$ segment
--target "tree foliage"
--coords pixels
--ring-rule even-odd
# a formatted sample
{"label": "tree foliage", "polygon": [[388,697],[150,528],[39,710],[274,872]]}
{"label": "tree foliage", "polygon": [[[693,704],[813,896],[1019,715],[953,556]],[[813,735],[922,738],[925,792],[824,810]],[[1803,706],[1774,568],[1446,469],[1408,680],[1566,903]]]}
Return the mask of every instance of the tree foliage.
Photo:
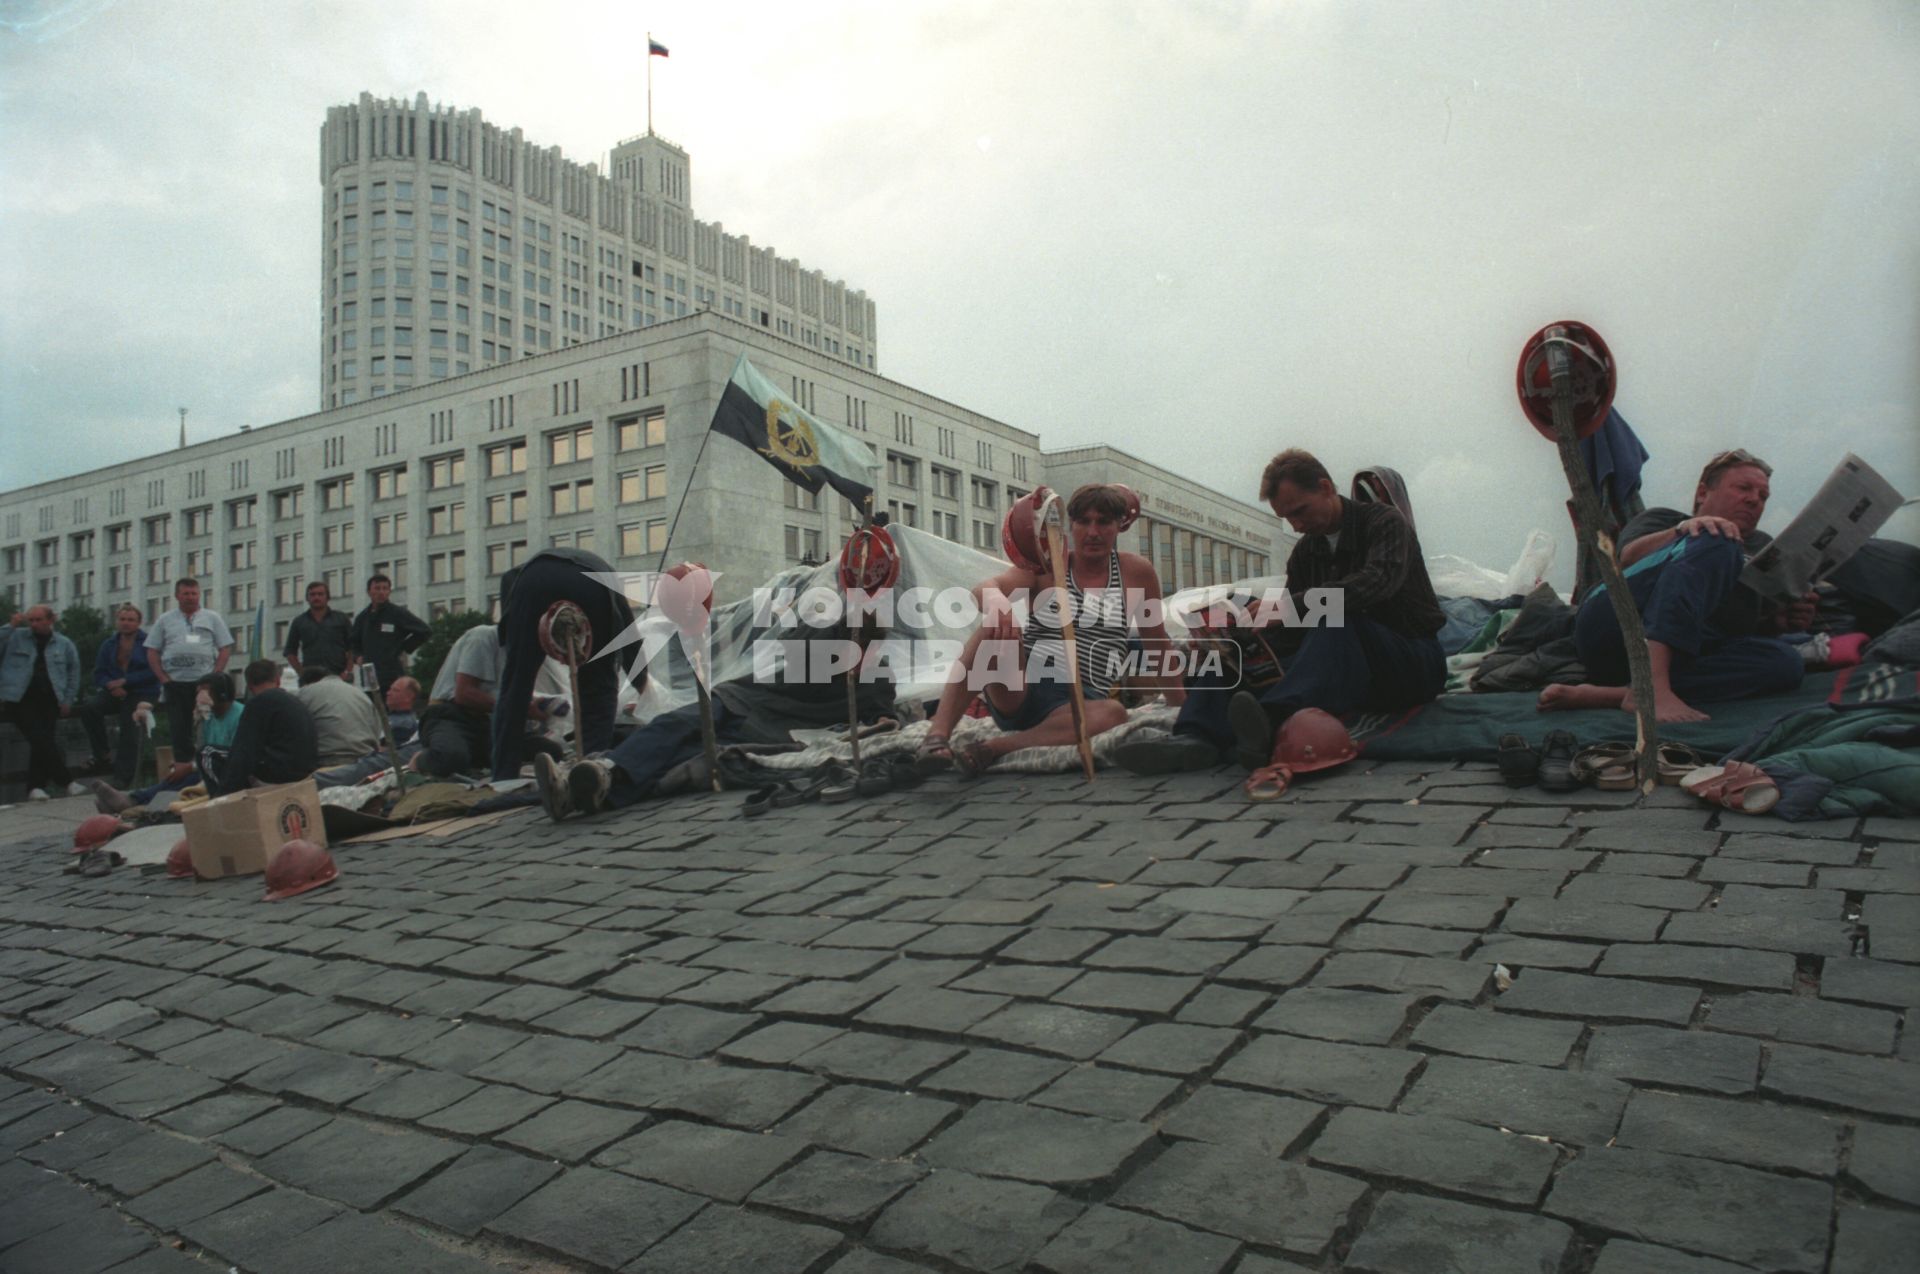
{"label": "tree foliage", "polygon": [[80,656],[84,683],[90,692],[93,661],[100,646],[112,631],[106,614],[97,608],[86,605],[73,605],[58,613],[57,628],[72,641]]}
{"label": "tree foliage", "polygon": [[430,694],[441,667],[456,640],[469,629],[492,622],[486,614],[471,610],[443,615],[430,621],[430,635],[412,656],[409,665],[409,674],[419,681],[425,693]]}

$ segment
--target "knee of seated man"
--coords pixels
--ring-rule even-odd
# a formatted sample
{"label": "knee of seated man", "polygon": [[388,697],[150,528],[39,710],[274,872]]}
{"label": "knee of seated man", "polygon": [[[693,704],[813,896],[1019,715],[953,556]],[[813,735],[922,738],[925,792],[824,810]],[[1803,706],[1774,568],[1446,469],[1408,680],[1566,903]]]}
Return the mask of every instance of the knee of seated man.
{"label": "knee of seated man", "polygon": [[1695,567],[1704,566],[1737,571],[1743,568],[1745,563],[1745,554],[1742,542],[1727,536],[1703,534],[1691,538],[1685,551],[1685,560]]}
{"label": "knee of seated man", "polygon": [[1766,644],[1770,647],[1762,657],[1756,660],[1756,692],[1761,693],[1784,693],[1796,689],[1804,678],[1806,667],[1805,660],[1794,646],[1784,641],[1768,640]]}

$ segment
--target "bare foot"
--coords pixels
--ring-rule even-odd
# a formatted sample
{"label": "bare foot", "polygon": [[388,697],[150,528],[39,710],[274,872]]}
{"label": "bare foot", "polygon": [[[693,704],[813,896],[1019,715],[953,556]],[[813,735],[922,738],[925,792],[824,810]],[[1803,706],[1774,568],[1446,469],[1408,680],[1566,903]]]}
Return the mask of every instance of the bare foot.
{"label": "bare foot", "polygon": [[[1664,695],[1655,694],[1654,714],[1657,721],[1663,723],[1678,723],[1708,720],[1710,715],[1693,707],[1670,692]],[[1624,710],[1632,711],[1633,705],[1630,697],[1621,705]]]}
{"label": "bare foot", "polygon": [[1542,689],[1537,702],[1537,710],[1545,712],[1594,708],[1623,707],[1630,701],[1630,689],[1623,687],[1589,685],[1551,684]]}

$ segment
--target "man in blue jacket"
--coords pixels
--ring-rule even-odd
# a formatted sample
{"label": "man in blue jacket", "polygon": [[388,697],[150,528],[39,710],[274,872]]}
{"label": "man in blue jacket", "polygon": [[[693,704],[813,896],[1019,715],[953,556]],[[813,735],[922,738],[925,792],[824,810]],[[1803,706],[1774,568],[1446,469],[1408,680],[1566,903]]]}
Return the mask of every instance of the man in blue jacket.
{"label": "man in blue jacket", "polygon": [[102,642],[97,652],[93,672],[94,692],[83,701],[79,709],[92,749],[92,769],[98,773],[109,765],[106,721],[109,715],[118,719],[118,736],[111,763],[115,787],[126,788],[133,783],[140,753],[140,732],[132,717],[139,703],[158,704],[161,691],[146,654],[142,610],[128,602],[116,611],[116,633]]}
{"label": "man in blue jacket", "polygon": [[23,615],[15,614],[0,632],[0,719],[14,724],[25,736],[29,747],[28,780],[29,800],[47,800],[51,794],[84,795],[86,790],[72,779],[58,735],[59,720],[72,715],[80,690],[80,663],[77,651],[68,637],[54,631],[55,614],[49,606],[35,605]]}

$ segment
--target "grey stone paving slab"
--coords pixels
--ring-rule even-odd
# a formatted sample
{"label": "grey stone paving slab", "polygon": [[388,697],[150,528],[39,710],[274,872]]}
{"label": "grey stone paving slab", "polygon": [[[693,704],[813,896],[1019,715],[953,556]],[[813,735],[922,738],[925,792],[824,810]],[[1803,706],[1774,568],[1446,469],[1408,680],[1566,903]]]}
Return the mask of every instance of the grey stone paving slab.
{"label": "grey stone paving slab", "polygon": [[778,1126],[779,1133],[806,1139],[818,1145],[878,1158],[896,1158],[917,1145],[958,1110],[954,1104],[914,1094],[856,1085],[844,1085],[829,1089]]}
{"label": "grey stone paving slab", "polygon": [[1218,1080],[1335,1104],[1351,1104],[1381,1108],[1391,1106],[1426,1056],[1412,1051],[1336,1043],[1279,1035],[1259,1036],[1220,1069]]}
{"label": "grey stone paving slab", "polygon": [[1223,1236],[1207,1234],[1147,1215],[1098,1205],[1084,1213],[1059,1234],[1034,1258],[1035,1267],[1050,1274],[1107,1274],[1120,1269],[1154,1270],[1159,1274],[1219,1274],[1233,1257],[1239,1244]]}
{"label": "grey stone paving slab", "polygon": [[401,1073],[349,1105],[349,1109],[355,1112],[388,1119],[412,1121],[462,1100],[482,1087],[478,1080],[443,1072],[422,1070]]}
{"label": "grey stone paving slab", "polygon": [[1920,1007],[1920,969],[1912,965],[1865,958],[1827,961],[1821,973],[1820,996],[1825,999],[1901,1008]]}
{"label": "grey stone paving slab", "polygon": [[1259,945],[1219,973],[1218,977],[1224,981],[1253,983],[1265,990],[1277,990],[1304,980],[1328,954],[1324,947],[1288,944]]}
{"label": "grey stone paving slab", "polygon": [[1164,1119],[1160,1129],[1166,1135],[1222,1145],[1243,1145],[1276,1159],[1288,1153],[1318,1121],[1327,1108],[1300,1099],[1218,1085],[1203,1085]]}
{"label": "grey stone paving slab", "polygon": [[626,1264],[692,1217],[706,1204],[702,1198],[612,1171],[587,1167],[569,1169],[487,1224],[485,1230],[602,1267],[618,1267]]}
{"label": "grey stone paving slab", "polygon": [[476,1146],[393,1204],[394,1210],[469,1237],[476,1236],[486,1224],[560,1172],[560,1166],[490,1146]]}
{"label": "grey stone paving slab", "polygon": [[1593,1268],[1593,1274],[1745,1274],[1752,1267],[1735,1265],[1728,1262],[1623,1239],[1612,1239],[1603,1246]]}
{"label": "grey stone paving slab", "polygon": [[1291,990],[1281,995],[1269,1010],[1253,1023],[1259,1029],[1352,1043],[1387,1044],[1399,1032],[1415,1001],[1411,996],[1345,989],[1308,987]]}
{"label": "grey stone paving slab", "polygon": [[269,1250],[261,1259],[261,1267],[283,1274],[331,1274],[345,1267],[373,1270],[404,1270],[411,1274],[484,1274],[499,1267],[472,1256],[448,1250],[412,1228],[370,1216],[347,1213]]}
{"label": "grey stone paving slab", "polygon": [[1308,1257],[1318,1257],[1331,1242],[1365,1192],[1365,1184],[1350,1177],[1286,1161],[1274,1162],[1258,1151],[1246,1147],[1184,1142],[1172,1146],[1134,1175],[1114,1194],[1114,1204],[1144,1211],[1190,1226]]}
{"label": "grey stone paving slab", "polygon": [[884,1210],[867,1233],[868,1244],[916,1258],[927,1258],[982,1272],[1018,1271],[1082,1210],[1081,1205],[1044,1186],[979,1177],[950,1169],[935,1171]]}
{"label": "grey stone paving slab", "polygon": [[1464,955],[1475,939],[1473,934],[1458,930],[1409,925],[1361,922],[1339,934],[1336,944],[1341,949],[1382,951],[1413,955],[1457,958]]}
{"label": "grey stone paving slab", "polygon": [[1706,1018],[1706,1025],[1717,1030],[1863,1053],[1891,1053],[1900,1017],[1894,1012],[1802,996],[1745,993],[1717,997]]}
{"label": "grey stone paving slab", "polygon": [[1911,1263],[1916,1244],[1920,1244],[1920,1218],[1911,1213],[1871,1207],[1844,1206],[1839,1210],[1837,1231],[1831,1268],[1832,1274],[1871,1274],[1899,1269]]}
{"label": "grey stone paving slab", "polygon": [[1345,952],[1333,954],[1313,979],[1313,986],[1367,989],[1469,1001],[1477,997],[1491,976],[1491,964],[1397,955],[1377,952]]}
{"label": "grey stone paving slab", "polygon": [[1624,944],[1609,946],[1596,969],[1599,975],[1675,981],[1766,990],[1789,990],[1793,984],[1795,965],[1793,955],[1778,951],[1747,950],[1735,947],[1692,946],[1665,942],[1652,944]]}
{"label": "grey stone paving slab", "polygon": [[823,1220],[850,1227],[868,1221],[892,1200],[924,1176],[928,1169],[912,1161],[881,1161],[830,1151],[817,1151],[771,1178],[752,1193],[750,1203]]}
{"label": "grey stone paving slab", "polygon": [[1360,1274],[1437,1274],[1442,1271],[1482,1274],[1546,1274],[1560,1269],[1575,1236],[1570,1227],[1551,1219],[1437,1198],[1389,1192],[1379,1200],[1343,1266]]}
{"label": "grey stone paving slab", "polygon": [[1132,1029],[1135,1022],[1123,1016],[1092,1012],[1061,1005],[1017,1003],[1009,1005],[972,1027],[967,1033],[973,1037],[1081,1060],[1097,1055]]}
{"label": "grey stone paving slab", "polygon": [[1920,1207],[1920,1129],[1873,1123],[1856,1123],[1847,1175],[1875,1194]]}
{"label": "grey stone paving slab", "polygon": [[840,1234],[830,1229],[754,1214],[739,1209],[712,1206],[625,1268],[626,1274],[703,1274],[715,1270],[753,1270],[771,1274],[805,1274],[840,1245]]}
{"label": "grey stone paving slab", "polygon": [[1115,1010],[1156,1015],[1170,1014],[1203,984],[1201,978],[1148,973],[1095,970],[1086,973],[1051,996],[1056,1002],[1094,1010]]}
{"label": "grey stone paving slab", "polygon": [[672,1004],[658,1009],[617,1037],[618,1043],[683,1057],[702,1057],[751,1029],[759,1019],[754,1014],[724,1011],[690,1004]]}
{"label": "grey stone paving slab", "polygon": [[938,988],[900,987],[856,1014],[859,1021],[876,1025],[920,1030],[944,1034],[961,1034],[1010,1002],[1007,996],[972,993]]}
{"label": "grey stone paving slab", "polygon": [[1429,1011],[1412,1034],[1409,1044],[1448,1053],[1549,1067],[1562,1066],[1586,1028],[1583,1023],[1497,1012],[1489,1008],[1474,1009],[1443,1003]]}
{"label": "grey stone paving slab", "polygon": [[[1665,911],[1598,900],[1558,898],[1519,898],[1507,912],[1501,924],[1504,931],[1529,936],[1576,939],[1599,942],[1650,942],[1656,938],[1670,915]],[[1634,881],[1636,877],[1613,877],[1617,880]]]}
{"label": "grey stone paving slab", "polygon": [[1145,1120],[1181,1088],[1181,1081],[1174,1076],[1149,1074],[1107,1066],[1083,1065],[1071,1070],[1033,1096],[1030,1101],[1036,1105],[1109,1119],[1136,1121]]}
{"label": "grey stone paving slab", "polygon": [[1511,988],[1500,996],[1499,1005],[1506,1011],[1534,1013],[1596,1021],[1640,1021],[1683,1025],[1691,1019],[1702,993],[1692,988],[1621,978],[1607,978],[1535,968],[1523,971]]}
{"label": "grey stone paving slab", "polygon": [[1087,1186],[1110,1180],[1153,1139],[1150,1130],[1138,1124],[1071,1114],[1036,1106],[987,1101],[974,1105],[958,1122],[941,1132],[919,1152],[927,1163],[983,1176],[1004,1177],[1054,1186]]}
{"label": "grey stone paving slab", "polygon": [[1602,1025],[1594,1028],[1586,1049],[1585,1070],[1637,1082],[1731,1094],[1752,1092],[1758,1076],[1761,1052],[1757,1041],[1724,1036],[1708,1031],[1671,1030],[1663,1027]]}
{"label": "grey stone paving slab", "polygon": [[1591,1147],[1559,1173],[1544,1207],[1547,1213],[1633,1238],[1772,1269],[1817,1272],[1825,1266],[1832,1186],[1801,1178],[1789,1178],[1704,1159],[1619,1148]]}
{"label": "grey stone paving slab", "polygon": [[1383,923],[1478,931],[1490,928],[1509,905],[1502,898],[1433,894],[1391,890],[1368,915],[1368,920]]}
{"label": "grey stone paving slab", "polygon": [[548,1106],[518,1125],[495,1134],[493,1139],[543,1157],[570,1163],[580,1162],[645,1122],[646,1116],[639,1113],[586,1102],[566,1100]]}
{"label": "grey stone paving slab", "polygon": [[271,1268],[262,1262],[290,1240],[305,1234],[326,1221],[342,1213],[339,1207],[293,1190],[276,1188],[204,1217],[183,1224],[179,1232],[191,1242],[243,1268]]}
{"label": "grey stone paving slab", "polygon": [[978,1047],[923,1079],[918,1086],[922,1091],[1013,1100],[1026,1097],[1069,1070],[1073,1064],[1066,1060],[1001,1049]]}
{"label": "grey stone paving slab", "polygon": [[256,1117],[275,1106],[273,1099],[255,1094],[228,1092],[164,1112],[157,1117],[158,1122],[190,1136],[202,1138],[213,1136]]}
{"label": "grey stone paving slab", "polygon": [[334,1117],[328,1113],[295,1106],[274,1106],[256,1118],[212,1135],[215,1141],[248,1156],[261,1157],[328,1124]]}
{"label": "grey stone paving slab", "polygon": [[1770,1050],[1760,1086],[1763,1091],[1828,1105],[1908,1119],[1920,1119],[1920,1066],[1902,1061],[1842,1053],[1792,1044],[1775,1044]]}
{"label": "grey stone paving slab", "polygon": [[75,1218],[9,1248],[0,1258],[9,1274],[95,1274],[135,1256],[155,1245],[151,1236],[105,1209],[98,1213]]}
{"label": "grey stone paving slab", "polygon": [[463,1137],[486,1136],[517,1124],[553,1102],[553,1097],[502,1085],[485,1085],[454,1103],[422,1116],[416,1121],[423,1127]]}
{"label": "grey stone paving slab", "polygon": [[1153,1023],[1138,1028],[1101,1053],[1098,1060],[1109,1064],[1175,1075],[1189,1075],[1208,1070],[1240,1040],[1240,1032],[1231,1029],[1172,1023]]}
{"label": "grey stone paving slab", "polygon": [[1308,1149],[1310,1158],[1318,1164],[1367,1176],[1409,1181],[1426,1188],[1524,1206],[1536,1203],[1557,1161],[1557,1152],[1548,1144],[1446,1118],[1400,1115],[1351,1107],[1336,1113]]}
{"label": "grey stone paving slab", "polygon": [[1438,1115],[1540,1136],[1580,1146],[1604,1145],[1613,1135],[1630,1093],[1628,1085],[1616,1079],[1570,1071],[1475,1059],[1434,1057],[1397,1107],[1403,1113]]}
{"label": "grey stone paving slab", "polygon": [[1844,1122],[1809,1110],[1767,1102],[1752,1103],[1642,1089],[1633,1094],[1620,1127],[1616,1144],[1627,1147],[1709,1158],[1759,1168],[1830,1178],[1837,1173]]}
{"label": "grey stone paving slab", "polygon": [[139,1194],[214,1160],[213,1152],[202,1144],[144,1130],[142,1135],[74,1168],[73,1175],[124,1195]]}
{"label": "grey stone paving slab", "polygon": [[125,1201],[121,1206],[128,1213],[162,1231],[177,1231],[186,1223],[219,1211],[272,1188],[273,1182],[259,1176],[241,1172],[220,1163],[207,1163],[191,1172]]}
{"label": "grey stone paving slab", "polygon": [[349,1118],[339,1118],[261,1159],[260,1170],[272,1179],[363,1209],[373,1209],[461,1153],[459,1143]]}
{"label": "grey stone paving slab", "polygon": [[1723,915],[1717,912],[1675,914],[1661,932],[1662,941],[1700,945],[1730,946],[1817,956],[1847,956],[1852,952],[1846,925],[1835,921],[1743,915]]}
{"label": "grey stone paving slab", "polygon": [[794,1137],[752,1134],[680,1121],[659,1122],[597,1154],[594,1163],[700,1195],[739,1203],[760,1183],[806,1151],[806,1141]]}
{"label": "grey stone paving slab", "polygon": [[851,1031],[808,1051],[795,1060],[797,1065],[837,1077],[906,1087],[960,1055],[962,1050],[953,1046],[862,1031]]}

